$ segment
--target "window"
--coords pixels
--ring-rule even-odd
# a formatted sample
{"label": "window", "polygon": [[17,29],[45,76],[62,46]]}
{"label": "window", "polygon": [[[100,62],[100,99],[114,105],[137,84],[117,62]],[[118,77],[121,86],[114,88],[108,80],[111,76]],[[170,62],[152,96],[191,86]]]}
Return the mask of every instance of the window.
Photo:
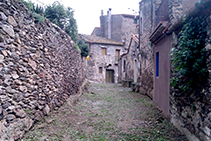
{"label": "window", "polygon": [[101,48],[101,53],[102,55],[106,55],[106,48]]}
{"label": "window", "polygon": [[99,73],[102,74],[102,67],[99,67]]}
{"label": "window", "polygon": [[126,70],[126,60],[124,60],[123,68],[123,72],[127,71]]}
{"label": "window", "polygon": [[115,54],[115,61],[119,61],[118,60],[120,56],[120,50],[116,49]]}
{"label": "window", "polygon": [[156,77],[159,77],[159,52],[157,52],[156,55]]}

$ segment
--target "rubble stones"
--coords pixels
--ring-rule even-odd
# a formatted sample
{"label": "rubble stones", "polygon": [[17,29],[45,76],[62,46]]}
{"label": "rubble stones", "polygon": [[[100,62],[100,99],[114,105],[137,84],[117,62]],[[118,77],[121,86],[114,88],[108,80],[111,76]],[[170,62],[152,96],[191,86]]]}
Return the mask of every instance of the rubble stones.
{"label": "rubble stones", "polygon": [[4,56],[2,55],[0,55],[0,63],[3,63],[4,59]]}
{"label": "rubble stones", "polygon": [[16,118],[15,115],[11,114],[9,114],[5,116],[6,121],[9,122],[10,122]]}
{"label": "rubble stones", "polygon": [[15,36],[15,34],[12,26],[10,25],[2,25],[2,29],[8,34],[12,37],[14,38]]}
{"label": "rubble stones", "polygon": [[24,110],[20,108],[18,108],[14,110],[14,112],[17,118],[18,117],[22,118],[26,117],[26,114]]}
{"label": "rubble stones", "polygon": [[48,105],[46,104],[45,108],[43,110],[43,114],[45,115],[49,115],[50,111],[50,109]]}
{"label": "rubble stones", "polygon": [[58,109],[64,103],[67,97],[76,93],[85,76],[82,72],[82,63],[80,54],[76,49],[74,43],[68,35],[57,26],[46,19],[45,21],[39,24],[35,24],[26,7],[19,1],[7,0],[0,3],[1,10],[0,15],[0,103],[1,101],[0,110],[0,140],[20,140],[24,133],[32,127],[34,121],[40,120],[49,114],[51,110]]}
{"label": "rubble stones", "polygon": [[8,17],[8,21],[13,27],[17,26],[17,21],[16,23],[15,19],[11,16]]}
{"label": "rubble stones", "polygon": [[3,109],[4,108],[0,107],[0,122],[3,118]]}
{"label": "rubble stones", "polygon": [[4,13],[0,12],[0,19],[4,20],[5,22],[7,19],[7,17]]}

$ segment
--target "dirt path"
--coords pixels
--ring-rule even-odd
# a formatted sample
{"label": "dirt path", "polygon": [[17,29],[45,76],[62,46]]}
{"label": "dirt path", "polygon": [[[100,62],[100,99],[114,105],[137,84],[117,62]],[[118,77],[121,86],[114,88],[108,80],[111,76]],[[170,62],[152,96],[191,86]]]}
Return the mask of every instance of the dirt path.
{"label": "dirt path", "polygon": [[136,93],[130,92],[129,88],[124,88],[117,84],[100,84],[92,83],[89,89],[94,93],[86,93],[81,96],[73,108],[66,104],[57,111],[52,112],[50,116],[44,121],[40,122],[29,131],[21,141],[41,141],[39,140],[48,141],[115,141],[161,141],[166,140],[179,141],[186,140],[186,137],[179,132],[174,126],[167,122],[167,120],[162,116],[160,111],[157,109],[152,100],[150,100],[147,96]]}

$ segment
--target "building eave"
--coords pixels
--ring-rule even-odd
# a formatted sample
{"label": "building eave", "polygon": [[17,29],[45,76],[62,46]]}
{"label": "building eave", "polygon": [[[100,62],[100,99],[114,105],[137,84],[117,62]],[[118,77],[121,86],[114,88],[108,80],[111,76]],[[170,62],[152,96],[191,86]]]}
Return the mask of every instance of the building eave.
{"label": "building eave", "polygon": [[161,21],[157,26],[154,31],[153,31],[149,37],[149,39],[152,43],[156,44],[158,42],[164,37],[167,35],[165,33],[171,25],[168,21]]}
{"label": "building eave", "polygon": [[124,44],[115,44],[111,43],[99,42],[95,42],[85,41],[85,43],[93,44],[97,44],[110,45],[120,46],[124,46]]}

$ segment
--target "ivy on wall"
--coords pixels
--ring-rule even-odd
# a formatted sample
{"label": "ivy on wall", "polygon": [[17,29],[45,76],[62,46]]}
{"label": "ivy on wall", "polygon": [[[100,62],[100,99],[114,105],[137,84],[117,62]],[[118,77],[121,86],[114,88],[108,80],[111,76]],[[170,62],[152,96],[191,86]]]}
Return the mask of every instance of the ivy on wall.
{"label": "ivy on wall", "polygon": [[[177,92],[176,96],[181,96],[186,97],[188,102],[192,103],[195,99],[202,98],[203,96],[202,91],[206,89],[208,83],[208,79],[209,75],[207,67],[207,59],[208,57],[207,52],[205,46],[206,46],[207,34],[207,26],[206,17],[202,16],[200,17],[193,17],[189,19],[184,19],[183,24],[184,22],[183,27],[179,35],[178,44],[176,47],[172,48],[171,52],[171,56],[174,66],[174,73],[173,77],[170,81],[171,84]],[[194,97],[191,95],[194,94]]]}

